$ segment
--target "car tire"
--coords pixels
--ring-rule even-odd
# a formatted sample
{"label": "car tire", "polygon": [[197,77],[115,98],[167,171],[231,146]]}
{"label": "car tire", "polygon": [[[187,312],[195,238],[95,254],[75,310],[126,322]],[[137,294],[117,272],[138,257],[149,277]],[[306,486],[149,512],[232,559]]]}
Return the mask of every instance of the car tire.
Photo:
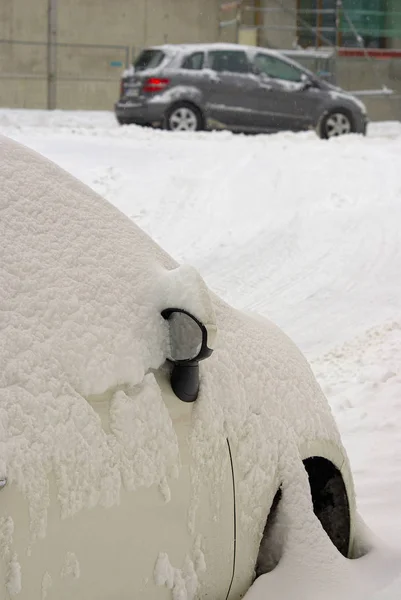
{"label": "car tire", "polygon": [[204,128],[203,118],[199,109],[193,104],[185,102],[182,102],[175,104],[168,109],[165,116],[164,128],[170,131],[198,131]]}
{"label": "car tire", "polygon": [[116,116],[117,121],[119,125],[126,125],[130,124],[130,121],[124,117]]}
{"label": "car tire", "polygon": [[317,131],[320,138],[323,139],[330,139],[333,137],[337,137],[350,134],[356,132],[354,121],[350,113],[343,109],[333,109],[322,117],[319,123]]}

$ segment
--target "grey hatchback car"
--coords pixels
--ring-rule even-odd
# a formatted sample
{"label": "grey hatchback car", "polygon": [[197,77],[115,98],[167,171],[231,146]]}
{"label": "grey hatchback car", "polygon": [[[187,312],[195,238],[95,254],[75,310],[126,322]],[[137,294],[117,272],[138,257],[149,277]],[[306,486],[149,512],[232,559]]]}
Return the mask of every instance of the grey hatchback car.
{"label": "grey hatchback car", "polygon": [[350,133],[366,134],[367,116],[365,106],[357,98],[319,78],[279,52],[263,48],[238,45],[237,44],[210,44],[166,45],[147,48],[141,52],[131,69],[125,72],[121,81],[120,97],[114,108],[119,124],[133,124],[160,126],[173,131],[192,131],[208,129],[227,129],[239,132],[275,132],[285,130],[299,131],[315,129],[321,138],[329,138]]}

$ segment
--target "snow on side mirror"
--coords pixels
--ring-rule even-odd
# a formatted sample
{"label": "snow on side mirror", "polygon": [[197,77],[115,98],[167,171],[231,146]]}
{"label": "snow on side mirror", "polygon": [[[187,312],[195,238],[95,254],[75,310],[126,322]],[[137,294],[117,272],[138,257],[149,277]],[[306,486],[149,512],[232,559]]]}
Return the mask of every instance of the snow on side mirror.
{"label": "snow on side mirror", "polygon": [[302,73],[301,78],[302,90],[306,90],[311,88],[314,87],[314,82],[304,73]]}
{"label": "snow on side mirror", "polygon": [[167,358],[173,365],[171,376],[171,386],[178,398],[185,402],[193,402],[197,399],[199,391],[199,361],[208,358],[212,353],[217,331],[215,325],[205,325],[192,315],[183,309],[170,308],[162,311],[162,317],[168,321],[169,329],[169,354]]}

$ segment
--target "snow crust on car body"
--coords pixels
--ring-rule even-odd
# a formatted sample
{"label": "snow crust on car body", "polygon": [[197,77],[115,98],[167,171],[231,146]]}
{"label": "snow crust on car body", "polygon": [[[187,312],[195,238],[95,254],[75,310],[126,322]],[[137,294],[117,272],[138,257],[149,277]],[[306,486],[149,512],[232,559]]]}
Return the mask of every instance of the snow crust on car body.
{"label": "snow crust on car body", "polygon": [[[266,517],[277,487],[283,487],[283,508],[290,530],[285,546],[301,552],[315,543],[321,560],[337,560],[335,547],[322,542],[320,525],[313,516],[307,478],[301,459],[317,454],[330,460],[342,473],[348,493],[353,528],[355,501],[348,461],[328,405],[304,357],[284,333],[269,321],[240,313],[209,292],[196,270],[179,266],[130,220],[84,185],[42,157],[5,138],[0,138],[0,407],[0,473],[28,499],[31,544],[46,536],[49,507],[49,478],[52,474],[63,519],[89,508],[118,506],[123,488],[129,491],[160,485],[168,501],[170,481],[180,473],[181,463],[176,431],[154,374],[165,362],[168,348],[167,326],[159,312],[169,306],[186,309],[206,323],[216,320],[219,332],[218,343],[213,356],[201,366],[201,394],[192,409],[190,436],[192,501],[187,519],[189,530],[198,535],[197,513],[205,481],[215,492],[210,500],[218,508],[222,471],[220,458],[229,438],[233,454],[238,515],[238,558],[232,598],[237,598],[249,588]],[[15,575],[5,583],[18,588],[18,558],[13,550],[13,536],[20,524],[1,514],[0,536],[7,534],[7,551],[2,558]],[[87,397],[107,393],[110,398],[111,431],[107,433]],[[197,592],[192,579],[184,594],[172,597],[192,599]]]}

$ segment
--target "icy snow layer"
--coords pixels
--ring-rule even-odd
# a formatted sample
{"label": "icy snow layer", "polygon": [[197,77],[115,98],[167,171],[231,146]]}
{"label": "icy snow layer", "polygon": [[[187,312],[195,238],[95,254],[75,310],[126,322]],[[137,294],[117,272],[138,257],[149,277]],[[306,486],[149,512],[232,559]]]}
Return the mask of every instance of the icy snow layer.
{"label": "icy snow layer", "polygon": [[[314,368],[332,404],[354,468],[359,504],[363,516],[377,533],[396,545],[401,537],[400,500],[401,465],[399,459],[401,400],[400,382],[401,344],[399,334],[401,292],[399,226],[401,192],[399,170],[401,150],[401,123],[371,124],[368,139],[350,138],[324,143],[311,134],[244,137],[227,134],[171,135],[130,127],[117,128],[110,113],[48,113],[37,111],[0,111],[0,123],[4,132],[41,151],[105,195],[179,258],[195,264],[212,287],[241,308],[255,308],[282,325],[314,361]],[[400,596],[400,584],[395,584],[385,597],[392,600]],[[313,593],[323,597],[318,584]],[[306,587],[316,571],[311,569]]]}

